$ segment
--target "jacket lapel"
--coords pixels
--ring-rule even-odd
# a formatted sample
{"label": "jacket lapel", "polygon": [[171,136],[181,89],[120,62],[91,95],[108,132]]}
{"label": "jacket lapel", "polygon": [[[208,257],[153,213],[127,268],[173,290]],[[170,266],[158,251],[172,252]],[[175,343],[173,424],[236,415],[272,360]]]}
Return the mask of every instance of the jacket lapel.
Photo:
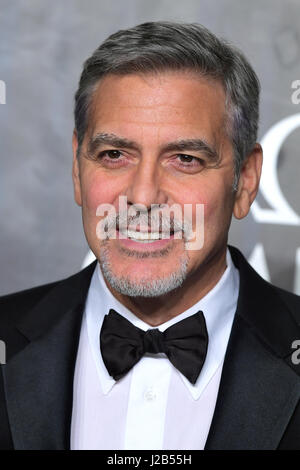
{"label": "jacket lapel", "polygon": [[230,247],[231,254],[240,274],[240,290],[237,309],[226,353],[220,386],[214,415],[205,449],[228,449],[232,450],[245,449],[276,449],[299,400],[300,392],[299,367],[292,369],[289,359],[293,351],[291,347],[293,340],[300,337],[300,329],[290,312],[273,287],[262,279],[249,265],[239,251]]}
{"label": "jacket lapel", "polygon": [[[293,369],[290,359],[292,342],[300,336],[299,327],[275,289],[263,280],[252,269],[238,250],[230,246],[231,256],[240,273],[240,291],[237,310],[226,354],[215,412],[205,449],[276,449],[299,399],[299,370]],[[17,328],[28,342],[3,368],[4,383],[9,419],[15,449],[68,449],[70,444],[70,430],[72,409],[73,379],[83,308],[91,277],[96,265],[96,261],[84,270],[68,279],[57,284]]]}
{"label": "jacket lapel", "polygon": [[73,379],[81,322],[85,299],[92,274],[96,265],[96,261],[84,270],[55,286],[34,309],[22,324],[18,325],[18,329],[29,341],[28,345],[14,356],[3,368],[4,383],[9,419],[15,449],[32,449],[37,450],[54,449],[68,449],[70,444],[70,429],[72,409]]}

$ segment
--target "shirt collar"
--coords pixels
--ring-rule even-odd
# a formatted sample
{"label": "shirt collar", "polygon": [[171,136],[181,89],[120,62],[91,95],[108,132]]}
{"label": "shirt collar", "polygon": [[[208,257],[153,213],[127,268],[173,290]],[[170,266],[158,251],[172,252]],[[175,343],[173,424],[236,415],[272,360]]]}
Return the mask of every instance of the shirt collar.
{"label": "shirt collar", "polygon": [[[227,248],[226,260],[227,266],[219,281],[206,295],[190,308],[168,321],[158,326],[159,331],[163,331],[177,322],[202,310],[205,317],[209,340],[206,359],[197,381],[194,386],[178,371],[185,385],[195,400],[199,398],[206,386],[223,363],[233,320],[236,309],[239,287],[239,276],[238,271],[233,264],[229,250]],[[135,315],[120,302],[116,299],[108,288],[103,277],[99,264],[97,263],[89,289],[85,309],[85,317],[89,340],[104,395],[109,393],[116,381],[109,375],[103,362],[99,347],[99,334],[105,314],[108,314],[110,309],[114,309],[137,327],[145,331],[151,327]]]}

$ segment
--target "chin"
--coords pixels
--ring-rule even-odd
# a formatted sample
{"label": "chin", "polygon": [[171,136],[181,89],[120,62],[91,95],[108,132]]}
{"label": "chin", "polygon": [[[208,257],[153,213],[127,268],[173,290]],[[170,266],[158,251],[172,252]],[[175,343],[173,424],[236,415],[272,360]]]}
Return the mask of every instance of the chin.
{"label": "chin", "polygon": [[[188,265],[188,257],[185,252],[178,260],[175,266],[171,267],[166,271],[166,266],[159,266],[159,260],[150,260],[151,262],[147,259],[133,260],[132,264],[129,262],[124,263],[124,268],[120,270],[120,263],[114,263],[111,256],[110,250],[106,248],[100,251],[100,264],[104,277],[111,287],[123,295],[137,297],[156,297],[164,295],[181,286],[187,277]],[[163,271],[158,273],[158,269],[164,268]]]}

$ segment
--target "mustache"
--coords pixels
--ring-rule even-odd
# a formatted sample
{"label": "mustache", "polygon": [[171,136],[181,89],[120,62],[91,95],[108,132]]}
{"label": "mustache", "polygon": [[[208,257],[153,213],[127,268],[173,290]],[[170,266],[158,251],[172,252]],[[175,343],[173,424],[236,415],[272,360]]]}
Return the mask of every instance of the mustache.
{"label": "mustache", "polygon": [[167,213],[165,214],[161,211],[151,212],[151,214],[142,212],[137,215],[129,215],[127,212],[115,214],[109,214],[102,219],[102,223],[105,227],[105,231],[109,233],[115,230],[123,231],[128,230],[169,233],[182,232],[185,238],[188,238],[192,232],[192,223],[188,220],[177,217],[171,216]]}

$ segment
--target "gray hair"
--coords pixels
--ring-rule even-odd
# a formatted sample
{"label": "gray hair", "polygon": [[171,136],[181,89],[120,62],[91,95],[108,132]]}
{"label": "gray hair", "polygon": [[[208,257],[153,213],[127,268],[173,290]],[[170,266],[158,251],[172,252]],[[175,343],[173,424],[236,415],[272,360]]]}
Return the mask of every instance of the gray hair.
{"label": "gray hair", "polygon": [[242,164],[253,148],[256,143],[259,113],[259,99],[260,85],[257,76],[249,63],[242,53],[228,42],[217,37],[201,24],[159,21],[143,23],[132,28],[118,31],[107,38],[84,63],[78,89],[75,96],[75,125],[78,141],[78,156],[88,126],[89,110],[93,95],[100,79],[109,74],[122,75],[141,73],[157,73],[170,70],[189,70],[194,71],[204,76],[213,78],[222,82],[226,95],[226,105],[228,116],[226,127],[233,146],[235,175],[233,188],[236,190]]}

